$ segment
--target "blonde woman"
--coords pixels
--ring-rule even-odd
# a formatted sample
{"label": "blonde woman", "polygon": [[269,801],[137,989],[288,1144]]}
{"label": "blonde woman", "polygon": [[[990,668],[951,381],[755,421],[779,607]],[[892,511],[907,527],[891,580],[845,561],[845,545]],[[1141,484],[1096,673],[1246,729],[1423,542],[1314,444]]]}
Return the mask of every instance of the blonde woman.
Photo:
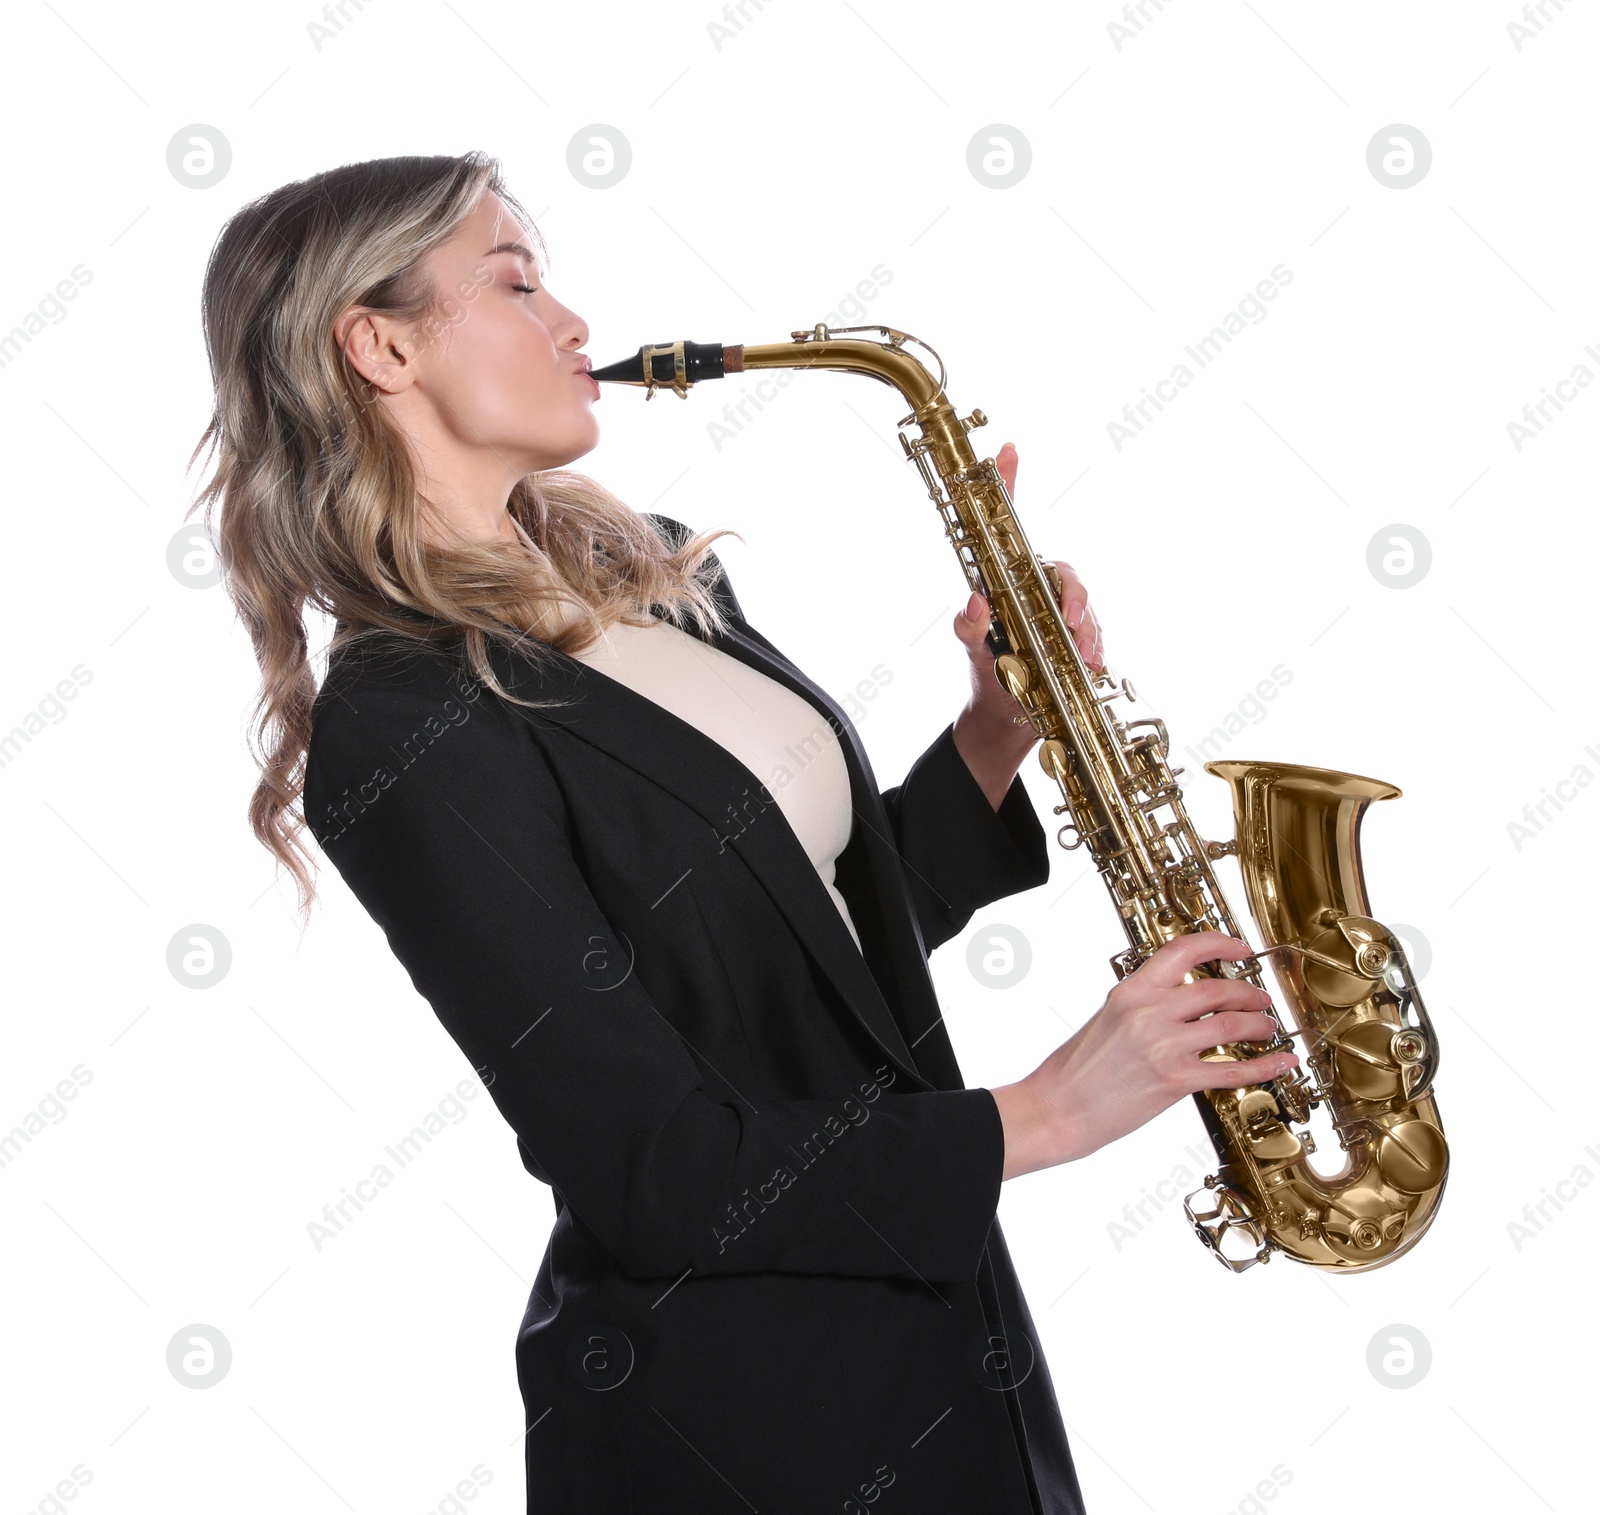
{"label": "blonde woman", "polygon": [[[895,787],[881,792],[846,714],[747,621],[705,533],[633,509],[567,465],[598,443],[584,323],[546,285],[538,235],[487,157],[472,155],[361,162],[286,186],[238,212],[218,238],[203,295],[217,406],[206,434],[217,464],[201,498],[262,674],[252,828],[295,878],[306,917],[314,896],[313,838],[369,913],[514,1130],[523,1165],[554,1192],[556,1218],[516,1342],[530,1512],[833,1511],[1076,1515],[1084,1508],[1049,1375],[994,1214],[1003,1180],[1087,1155],[1220,1075],[1198,1061],[1202,1048],[1270,1034],[1256,989],[1232,981],[1183,982],[1197,962],[1246,955],[1245,944],[1209,934],[1166,946],[1032,1074],[995,1090],[964,1086],[927,972],[927,957],[987,903],[1047,881],[1046,837],[1016,772],[1034,737],[992,675],[987,606],[975,595],[953,626],[972,663],[972,696]],[[1097,667],[1100,634],[1077,577],[1061,564],[1067,620]],[[303,617],[310,605],[334,618],[327,672],[317,684]],[[1274,1076],[1280,1067],[1233,1066],[1240,1084]]]}

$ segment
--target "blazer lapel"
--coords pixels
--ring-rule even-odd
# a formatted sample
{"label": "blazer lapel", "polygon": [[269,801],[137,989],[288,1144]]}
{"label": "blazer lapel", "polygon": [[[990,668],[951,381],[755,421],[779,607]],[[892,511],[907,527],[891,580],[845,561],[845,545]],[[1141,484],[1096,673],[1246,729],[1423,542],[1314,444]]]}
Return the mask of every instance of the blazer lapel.
{"label": "blazer lapel", "polygon": [[[736,603],[724,601],[732,616],[727,635],[709,638],[712,644],[752,665],[818,706],[838,736],[850,778],[857,833],[839,862],[841,871],[857,848],[875,894],[881,899],[904,894],[903,864],[868,756],[853,723],[831,697],[746,621]],[[897,1031],[896,1047],[906,1048],[905,1036],[914,1036],[906,1056],[926,1088],[965,1088],[947,1033],[927,965],[928,954],[916,917],[910,909],[883,911],[885,971],[893,978],[905,1020],[896,1018],[883,999],[879,980],[869,969],[868,976]],[[862,963],[862,952],[849,943],[854,964]]]}
{"label": "blazer lapel", "polygon": [[[539,671],[546,684],[556,672],[557,695],[570,701],[558,709],[524,713],[590,743],[681,799],[717,830],[759,880],[862,1028],[905,1077],[925,1090],[934,1087],[920,1071],[878,982],[779,807],[771,799],[752,825],[744,822],[749,801],[762,793],[762,780],[719,743],[663,707],[598,670],[546,645],[541,652],[552,661]],[[881,834],[888,827],[865,753],[850,722],[832,700],[749,627],[735,611],[727,632],[701,639],[773,678],[820,709],[838,736],[849,774],[854,812]]]}

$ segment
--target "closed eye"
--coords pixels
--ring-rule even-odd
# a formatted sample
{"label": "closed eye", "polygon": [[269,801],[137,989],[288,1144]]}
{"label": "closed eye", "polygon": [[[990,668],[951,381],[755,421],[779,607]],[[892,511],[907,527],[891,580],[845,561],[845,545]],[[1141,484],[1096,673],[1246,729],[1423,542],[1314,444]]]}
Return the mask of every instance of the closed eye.
{"label": "closed eye", "polygon": [[513,284],[510,287],[517,291],[527,294],[531,294],[537,292],[535,288],[527,286],[523,284]]}

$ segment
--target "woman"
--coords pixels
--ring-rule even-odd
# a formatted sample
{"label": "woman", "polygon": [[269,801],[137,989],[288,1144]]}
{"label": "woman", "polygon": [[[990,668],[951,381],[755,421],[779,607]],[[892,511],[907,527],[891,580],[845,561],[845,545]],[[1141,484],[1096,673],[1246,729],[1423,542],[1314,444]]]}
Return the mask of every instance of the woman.
{"label": "woman", "polygon": [[[925,959],[986,903],[1047,881],[1046,838],[1016,773],[1033,737],[993,675],[980,596],[954,623],[973,665],[972,697],[894,789],[881,793],[845,714],[747,622],[705,534],[637,513],[565,465],[597,444],[584,326],[545,286],[532,225],[481,155],[359,163],[283,188],[238,213],[217,242],[204,289],[218,466],[202,497],[262,672],[253,827],[313,899],[307,827],[373,918],[516,1132],[523,1165],[553,1189],[557,1217],[517,1340],[530,1511],[842,1511],[1081,1512],[1082,1501],[1046,1367],[994,1216],[1002,1180],[1086,1155],[1223,1074],[1197,1060],[1203,1047],[1270,1034],[1258,991],[1241,982],[1182,982],[1194,965],[1249,950],[1215,934],[1170,944],[1116,988],[1077,1034],[1028,1077],[994,1090],[963,1086]],[[1079,582],[1063,563],[1064,609],[1086,655],[1098,665],[1099,633]],[[308,660],[307,604],[336,621],[321,689]],[[1279,1068],[1239,1065],[1235,1082],[1261,1082]]]}

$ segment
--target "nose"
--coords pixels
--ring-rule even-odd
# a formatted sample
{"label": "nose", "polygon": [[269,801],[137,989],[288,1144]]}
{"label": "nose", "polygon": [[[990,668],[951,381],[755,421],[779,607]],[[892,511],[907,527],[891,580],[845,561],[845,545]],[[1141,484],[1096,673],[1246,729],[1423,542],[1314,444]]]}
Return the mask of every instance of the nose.
{"label": "nose", "polygon": [[560,318],[562,334],[558,346],[569,349],[579,349],[588,342],[590,333],[586,322],[579,315],[562,305]]}

